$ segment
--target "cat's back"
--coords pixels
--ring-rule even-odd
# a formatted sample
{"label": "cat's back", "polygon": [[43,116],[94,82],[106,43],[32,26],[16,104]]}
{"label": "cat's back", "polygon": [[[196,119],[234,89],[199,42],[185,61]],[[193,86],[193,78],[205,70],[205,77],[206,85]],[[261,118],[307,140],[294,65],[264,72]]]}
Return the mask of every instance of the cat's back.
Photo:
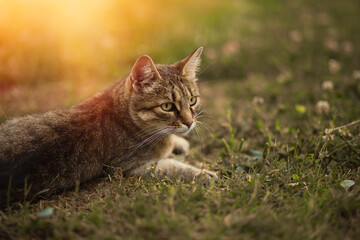
{"label": "cat's back", "polygon": [[0,164],[7,164],[15,166],[28,159],[38,155],[41,147],[46,146],[57,141],[60,136],[62,126],[66,126],[66,117],[67,113],[64,111],[55,111],[42,114],[35,114],[13,119],[6,122],[0,126]]}
{"label": "cat's back", "polygon": [[50,131],[54,125],[64,121],[64,117],[61,117],[67,114],[62,111],[54,111],[41,114],[37,114],[27,115],[22,117],[18,117],[7,121],[0,126],[0,142],[2,143],[0,146],[1,147],[12,144],[16,140],[21,142],[26,141],[30,141],[35,138],[40,134],[45,138]]}
{"label": "cat's back", "polygon": [[[94,138],[88,135],[96,134],[96,132],[94,120],[93,118],[91,132],[86,122],[91,122],[91,116],[95,115],[89,111],[74,109],[66,109],[53,111],[41,114],[30,115],[13,119],[0,126],[0,178],[5,183],[9,176],[14,176],[13,182],[21,182],[29,174],[35,178],[53,178],[62,171],[69,173],[63,175],[68,178],[72,174],[79,174],[76,170],[80,165],[77,161],[82,160],[78,157],[84,152],[85,147],[92,148],[90,139]],[[85,156],[90,160],[89,156]]]}
{"label": "cat's back", "polygon": [[[101,155],[101,148],[104,144],[99,140],[103,140],[103,135],[111,135],[111,127],[108,126],[114,114],[112,111],[112,100],[107,91],[86,100],[70,108],[52,111],[41,114],[34,114],[12,119],[0,125],[0,168],[7,165],[13,168],[21,165],[27,161],[32,161],[36,162],[45,161],[53,161],[64,159],[66,161],[70,159],[79,159],[74,155],[86,154]],[[93,151],[88,150],[93,149]]]}
{"label": "cat's back", "polygon": [[86,132],[87,122],[92,122],[92,126],[94,126],[94,119],[92,119],[89,113],[83,110],[64,109],[52,111],[42,114],[35,114],[13,119],[6,122],[0,126],[0,163],[15,161],[21,161],[22,158],[27,158],[31,157],[35,154],[40,155],[46,155],[46,152],[53,152],[57,149],[64,149],[67,145],[71,145],[73,140],[77,139]]}

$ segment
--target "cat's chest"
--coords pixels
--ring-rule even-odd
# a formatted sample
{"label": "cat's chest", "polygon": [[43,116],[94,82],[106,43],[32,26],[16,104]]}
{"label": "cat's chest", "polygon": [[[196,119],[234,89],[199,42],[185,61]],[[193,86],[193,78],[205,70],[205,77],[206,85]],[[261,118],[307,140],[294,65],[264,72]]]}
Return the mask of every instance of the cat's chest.
{"label": "cat's chest", "polygon": [[171,142],[171,138],[167,138],[166,142],[162,143],[158,146],[157,146],[159,153],[158,152],[159,156],[155,159],[162,159],[168,157],[171,153],[174,147],[174,145],[172,141]]}
{"label": "cat's chest", "polygon": [[128,148],[126,151],[119,153],[115,158],[118,166],[122,168],[124,172],[142,165],[148,162],[155,161],[168,157],[171,152],[173,148],[173,144],[170,140],[170,138],[167,138],[157,142],[152,142],[150,145],[138,146]]}
{"label": "cat's chest", "polygon": [[161,140],[152,142],[148,145],[146,145],[137,149],[137,153],[138,157],[137,161],[142,161],[140,162],[152,160],[157,160],[165,158],[172,152],[173,146],[173,142],[172,142],[170,137],[165,137]]}
{"label": "cat's chest", "polygon": [[157,160],[165,158],[171,153],[173,148],[173,144],[170,137],[167,137],[162,140],[158,142],[153,144],[153,147],[144,147],[143,150],[145,160]]}

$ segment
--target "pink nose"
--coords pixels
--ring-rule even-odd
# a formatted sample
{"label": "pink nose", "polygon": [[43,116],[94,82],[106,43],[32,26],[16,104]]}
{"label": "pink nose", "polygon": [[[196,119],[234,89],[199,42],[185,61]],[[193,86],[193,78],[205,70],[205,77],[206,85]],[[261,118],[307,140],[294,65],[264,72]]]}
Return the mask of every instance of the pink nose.
{"label": "pink nose", "polygon": [[184,124],[188,126],[189,129],[192,125],[193,123],[193,121],[192,120],[189,121]]}

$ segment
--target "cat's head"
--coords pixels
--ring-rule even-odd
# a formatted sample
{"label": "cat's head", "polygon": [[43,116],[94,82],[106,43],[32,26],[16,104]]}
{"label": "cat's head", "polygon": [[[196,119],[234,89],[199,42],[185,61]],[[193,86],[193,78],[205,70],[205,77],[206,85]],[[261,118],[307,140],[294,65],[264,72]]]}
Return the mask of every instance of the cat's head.
{"label": "cat's head", "polygon": [[184,59],[172,65],[155,65],[149,56],[143,56],[138,59],[133,67],[130,75],[128,79],[131,90],[129,109],[131,117],[136,125],[145,131],[144,133],[152,134],[160,132],[165,134],[172,133],[182,135],[188,134],[195,126],[197,122],[196,119],[200,103],[199,92],[197,84],[196,72],[200,64],[200,58],[203,48],[201,47]]}

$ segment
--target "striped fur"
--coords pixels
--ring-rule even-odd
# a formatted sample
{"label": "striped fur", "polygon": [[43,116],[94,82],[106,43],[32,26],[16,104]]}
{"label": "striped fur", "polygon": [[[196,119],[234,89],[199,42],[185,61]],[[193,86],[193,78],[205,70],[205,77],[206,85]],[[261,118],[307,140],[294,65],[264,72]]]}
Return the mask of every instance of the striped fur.
{"label": "striped fur", "polygon": [[[148,163],[165,159],[171,153],[175,143],[171,141],[173,134],[185,135],[196,125],[196,114],[200,101],[190,108],[189,101],[190,97],[195,96],[199,97],[199,91],[196,82],[195,74],[200,59],[201,47],[192,54],[183,60],[171,65],[154,65],[150,57],[144,55],[138,59],[129,75],[106,90],[68,109],[57,110],[42,114],[36,114],[10,120],[0,127],[0,187],[2,193],[6,192],[11,180],[11,188],[15,197],[17,192],[23,197],[23,188],[25,180],[30,188],[30,196],[47,188],[47,194],[51,194],[63,189],[71,188],[80,183],[101,175],[104,166],[110,165],[120,167],[125,175],[135,171]],[[161,104],[172,102],[177,107],[175,111],[167,112],[161,109]],[[0,202],[4,203],[4,194],[1,194]]]}

